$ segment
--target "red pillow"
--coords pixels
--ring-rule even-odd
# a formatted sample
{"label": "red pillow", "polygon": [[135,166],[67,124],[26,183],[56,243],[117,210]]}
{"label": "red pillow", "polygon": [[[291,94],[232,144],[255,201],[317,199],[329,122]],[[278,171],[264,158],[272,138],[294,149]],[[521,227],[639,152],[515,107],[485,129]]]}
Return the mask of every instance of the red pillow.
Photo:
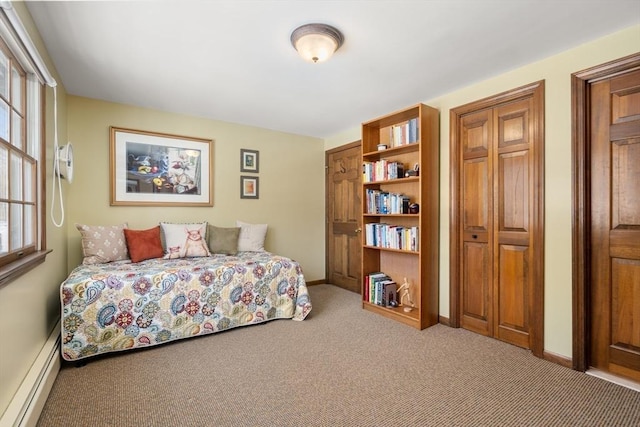
{"label": "red pillow", "polygon": [[141,230],[123,229],[128,250],[131,261],[135,263],[148,259],[157,258],[162,258],[164,254],[160,237],[160,226],[155,227],[147,230]]}

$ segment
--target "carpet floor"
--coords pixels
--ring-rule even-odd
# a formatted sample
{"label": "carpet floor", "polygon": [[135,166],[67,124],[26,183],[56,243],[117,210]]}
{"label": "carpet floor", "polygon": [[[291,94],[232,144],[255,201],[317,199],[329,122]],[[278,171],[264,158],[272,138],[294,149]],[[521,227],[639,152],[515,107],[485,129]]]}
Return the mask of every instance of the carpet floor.
{"label": "carpet floor", "polygon": [[461,329],[439,325],[420,331],[363,310],[358,295],[330,285],[310,286],[313,309],[305,321],[278,320],[151,348],[90,359],[86,366],[63,365],[38,421],[38,426],[181,426],[525,426],[640,426],[640,393],[535,357],[529,351]]}

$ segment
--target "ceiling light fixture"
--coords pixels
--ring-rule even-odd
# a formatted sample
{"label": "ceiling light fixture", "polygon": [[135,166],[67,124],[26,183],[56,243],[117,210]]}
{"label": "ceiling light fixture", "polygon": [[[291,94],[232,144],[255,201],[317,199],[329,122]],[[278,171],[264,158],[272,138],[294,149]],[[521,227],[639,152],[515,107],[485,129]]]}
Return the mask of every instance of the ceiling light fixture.
{"label": "ceiling light fixture", "polygon": [[291,33],[291,42],[293,46],[306,61],[313,62],[323,62],[330,58],[337,49],[343,44],[344,38],[341,32],[337,29],[329,25],[318,23],[311,23],[300,26]]}

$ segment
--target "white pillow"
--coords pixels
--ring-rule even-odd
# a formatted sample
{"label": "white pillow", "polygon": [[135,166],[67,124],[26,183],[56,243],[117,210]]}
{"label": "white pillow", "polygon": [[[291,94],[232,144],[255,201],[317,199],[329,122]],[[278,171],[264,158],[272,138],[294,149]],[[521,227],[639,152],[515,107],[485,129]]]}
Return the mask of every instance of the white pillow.
{"label": "white pillow", "polygon": [[167,259],[193,257],[200,257],[211,256],[206,240],[207,222],[199,223],[161,223],[160,224],[164,238],[164,245],[165,253],[163,258]]}
{"label": "white pillow", "polygon": [[238,251],[265,251],[264,245],[268,224],[253,224],[236,221],[236,226],[240,227],[240,232],[238,242]]}

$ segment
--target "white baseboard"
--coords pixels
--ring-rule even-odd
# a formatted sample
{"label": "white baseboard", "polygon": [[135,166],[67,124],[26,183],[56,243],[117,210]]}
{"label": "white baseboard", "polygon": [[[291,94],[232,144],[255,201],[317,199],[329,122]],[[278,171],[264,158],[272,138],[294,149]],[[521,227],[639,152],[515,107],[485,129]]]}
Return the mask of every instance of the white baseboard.
{"label": "white baseboard", "polygon": [[0,420],[0,427],[30,427],[35,426],[61,366],[60,357],[60,324],[59,321],[51,333],[42,349]]}

